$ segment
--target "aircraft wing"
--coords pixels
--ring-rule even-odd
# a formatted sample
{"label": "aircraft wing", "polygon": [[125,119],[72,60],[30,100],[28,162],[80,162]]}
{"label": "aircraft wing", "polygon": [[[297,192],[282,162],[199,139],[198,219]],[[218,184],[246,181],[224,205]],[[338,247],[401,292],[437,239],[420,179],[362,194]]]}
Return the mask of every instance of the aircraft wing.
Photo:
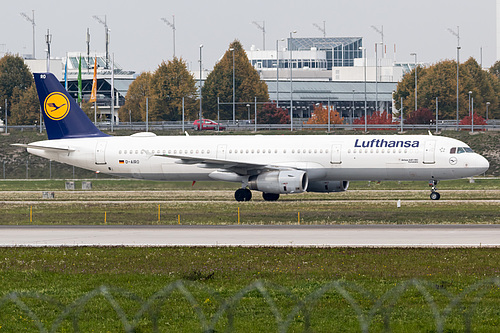
{"label": "aircraft wing", "polygon": [[251,175],[258,174],[264,171],[275,170],[288,170],[293,168],[288,167],[273,165],[253,163],[225,160],[195,157],[182,155],[162,154],[155,154],[154,156],[164,157],[178,159],[180,160],[174,163],[183,164],[197,164],[201,168],[216,168],[223,169],[234,172],[241,175]]}
{"label": "aircraft wing", "polygon": [[72,152],[76,150],[74,148],[66,147],[58,147],[46,146],[30,144],[12,144],[12,146],[16,146],[26,148],[42,150],[60,152]]}

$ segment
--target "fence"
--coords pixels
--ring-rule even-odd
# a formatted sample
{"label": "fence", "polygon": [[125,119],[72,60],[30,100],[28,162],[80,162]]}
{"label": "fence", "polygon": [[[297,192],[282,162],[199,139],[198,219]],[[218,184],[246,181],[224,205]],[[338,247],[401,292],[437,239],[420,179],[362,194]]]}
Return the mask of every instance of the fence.
{"label": "fence", "polygon": [[[219,294],[202,283],[182,280],[171,283],[146,300],[125,290],[102,286],[82,296],[69,305],[63,305],[57,300],[40,293],[24,292],[12,292],[0,298],[0,319],[8,306],[14,306],[32,321],[40,332],[55,332],[70,323],[75,332],[81,332],[81,324],[91,319],[85,317],[86,308],[98,298],[103,299],[112,310],[112,314],[117,317],[124,332],[138,332],[146,329],[154,332],[169,331],[161,325],[161,318],[176,309],[164,309],[167,303],[175,303],[174,298],[180,294],[189,305],[202,332],[215,332],[222,329],[227,332],[233,332],[236,328],[235,320],[240,320],[238,305],[251,295],[262,298],[269,311],[259,309],[261,314],[269,313],[277,328],[277,332],[288,332],[289,330],[309,332],[318,330],[311,318],[322,304],[321,299],[335,294],[342,299],[357,323],[360,332],[368,332],[376,324],[376,330],[391,331],[391,317],[396,306],[405,306],[397,302],[408,293],[413,293],[422,298],[431,314],[436,332],[448,331],[452,315],[462,317],[463,322],[458,330],[472,333],[474,324],[474,314],[487,294],[500,288],[500,278],[491,278],[474,283],[456,295],[446,292],[447,287],[416,279],[408,280],[395,286],[378,298],[358,285],[340,280],[327,283],[300,299],[284,288],[261,280],[255,281],[228,298],[222,299]],[[50,305],[60,310],[49,329],[45,326],[48,320],[37,317],[35,303],[39,307]],[[205,313],[202,300],[197,299],[197,290],[207,292],[218,304],[210,318]],[[277,290],[287,296],[295,303],[287,314],[283,314],[275,296]],[[130,316],[118,301],[123,298],[138,305],[138,311]],[[341,317],[340,322],[329,324],[335,326],[321,327],[322,330],[333,331],[342,328],[350,330]],[[498,324],[497,311],[492,311],[494,318],[484,318],[485,312],[480,312],[481,319],[494,325]],[[0,322],[0,327],[9,331],[9,322]],[[172,331],[186,331],[182,326],[170,327]],[[101,313],[89,315],[96,321],[104,319],[98,317]],[[439,298],[443,298],[448,302],[440,308]],[[425,308],[419,308],[419,313],[425,312]],[[399,324],[404,326],[405,316]],[[366,307],[367,302],[371,305],[370,309]],[[333,307],[332,312],[340,310]],[[493,326],[488,329],[495,330]]]}

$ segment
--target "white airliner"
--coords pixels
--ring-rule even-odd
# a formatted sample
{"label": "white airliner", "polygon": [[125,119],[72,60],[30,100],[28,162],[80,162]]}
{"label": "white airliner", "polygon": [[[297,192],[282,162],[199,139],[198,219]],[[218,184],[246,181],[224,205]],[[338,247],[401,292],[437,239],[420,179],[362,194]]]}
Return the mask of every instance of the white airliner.
{"label": "white airliner", "polygon": [[236,201],[250,201],[252,196],[251,190],[262,191],[264,200],[275,201],[282,194],[309,192],[339,192],[347,190],[350,180],[426,180],[432,186],[430,198],[437,201],[441,196],[436,190],[437,181],[469,177],[484,173],[489,167],[488,161],[459,140],[431,135],[290,135],[268,136],[259,135],[223,136],[157,136],[152,133],[139,133],[129,136],[109,136],[98,130],[53,75],[49,73],[38,73],[34,75],[49,140],[34,142],[24,146],[29,153],[82,168],[123,177],[163,181],[227,181],[242,184],[235,194]]}

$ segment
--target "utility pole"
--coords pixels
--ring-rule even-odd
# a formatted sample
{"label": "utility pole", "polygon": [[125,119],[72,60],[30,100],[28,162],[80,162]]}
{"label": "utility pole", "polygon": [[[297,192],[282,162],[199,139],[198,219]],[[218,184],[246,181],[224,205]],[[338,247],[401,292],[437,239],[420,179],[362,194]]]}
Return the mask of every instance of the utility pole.
{"label": "utility pole", "polygon": [[35,48],[35,28],[36,24],[35,23],[35,19],[34,10],[32,10],[32,15],[31,19],[26,13],[20,13],[27,21],[32,23],[33,35],[33,40],[32,57],[34,59],[36,59]]}
{"label": "utility pole", "polygon": [[87,72],[89,72],[90,66],[90,35],[89,28],[87,28],[86,42],[87,46]]}
{"label": "utility pole", "polygon": [[456,88],[456,131],[460,130],[459,129],[459,52],[461,48],[460,45],[460,39],[459,26],[457,26],[457,31],[451,30],[453,29],[448,28],[448,31],[452,34],[457,37],[457,69]]}
{"label": "utility pole", "polygon": [[375,26],[372,25],[371,27],[378,33],[381,35],[381,41],[383,49],[382,52],[383,50],[383,52],[385,56],[384,45],[384,37],[383,26],[382,24],[381,29],[379,29]]}
{"label": "utility pole", "polygon": [[174,59],[176,55],[175,42],[175,34],[176,30],[175,23],[175,17],[176,16],[172,15],[172,22],[168,21],[167,19],[162,17],[161,20],[166,23],[166,24],[172,28],[173,34],[173,55]]}
{"label": "utility pole", "polygon": [[50,59],[51,53],[50,46],[52,38],[52,36],[50,33],[49,29],[47,29],[46,41],[47,47],[47,56],[46,71],[49,72],[50,72]]}
{"label": "utility pole", "polygon": [[265,32],[266,34],[265,27],[265,21],[262,21],[262,25],[261,26],[258,22],[254,21],[252,23],[257,26],[258,30],[259,28],[263,33],[263,50],[265,50]]}
{"label": "utility pole", "polygon": [[105,29],[105,59],[106,63],[105,65],[105,69],[109,69],[110,58],[109,55],[109,29],[107,23],[107,17],[108,16],[104,15],[104,22],[99,16],[95,15],[92,17],[100,23],[104,25]]}
{"label": "utility pole", "polygon": [[314,27],[318,28],[318,30],[320,30],[323,34],[323,38],[326,38],[326,21],[323,21],[323,27],[320,27],[318,24],[314,23],[313,24]]}

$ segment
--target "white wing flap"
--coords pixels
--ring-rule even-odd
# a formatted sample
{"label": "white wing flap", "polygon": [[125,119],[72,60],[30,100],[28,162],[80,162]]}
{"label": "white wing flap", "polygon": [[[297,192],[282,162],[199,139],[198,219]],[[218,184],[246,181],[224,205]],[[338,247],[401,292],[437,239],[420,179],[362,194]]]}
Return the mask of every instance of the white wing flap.
{"label": "white wing flap", "polygon": [[274,170],[291,169],[286,167],[277,166],[245,162],[224,160],[205,158],[195,157],[183,155],[160,154],[156,154],[153,156],[165,157],[169,158],[178,159],[175,163],[182,164],[197,164],[201,168],[216,168],[229,170],[236,173],[245,175],[249,175],[259,173],[266,170]]}

